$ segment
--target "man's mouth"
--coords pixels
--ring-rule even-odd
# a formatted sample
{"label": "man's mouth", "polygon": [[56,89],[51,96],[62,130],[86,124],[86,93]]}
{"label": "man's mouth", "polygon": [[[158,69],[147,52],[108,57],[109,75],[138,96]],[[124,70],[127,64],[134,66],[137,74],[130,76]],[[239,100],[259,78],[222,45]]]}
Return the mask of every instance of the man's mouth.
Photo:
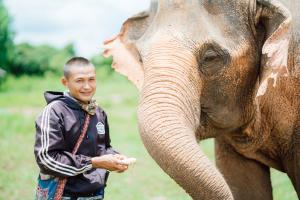
{"label": "man's mouth", "polygon": [[91,92],[81,92],[82,95],[87,96],[89,96],[93,93]]}

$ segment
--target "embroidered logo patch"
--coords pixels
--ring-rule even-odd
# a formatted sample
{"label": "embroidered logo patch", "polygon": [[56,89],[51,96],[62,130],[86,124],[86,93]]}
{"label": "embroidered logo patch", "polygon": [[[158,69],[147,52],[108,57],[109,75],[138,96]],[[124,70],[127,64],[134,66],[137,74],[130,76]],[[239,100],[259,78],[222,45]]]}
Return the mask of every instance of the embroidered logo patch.
{"label": "embroidered logo patch", "polygon": [[97,133],[103,135],[101,134],[105,134],[105,127],[103,123],[99,122],[98,122],[96,126],[97,132]]}

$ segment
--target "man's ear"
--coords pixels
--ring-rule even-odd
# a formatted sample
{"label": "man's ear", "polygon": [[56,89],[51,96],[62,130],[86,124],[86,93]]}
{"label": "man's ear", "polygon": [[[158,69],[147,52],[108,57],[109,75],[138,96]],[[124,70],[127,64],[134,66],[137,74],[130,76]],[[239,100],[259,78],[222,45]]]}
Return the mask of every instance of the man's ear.
{"label": "man's ear", "polygon": [[265,37],[262,48],[261,65],[260,70],[259,83],[259,87],[256,96],[264,95],[267,89],[269,80],[273,78],[273,87],[275,87],[278,76],[286,76],[289,74],[287,66],[289,43],[291,32],[291,20],[292,18],[290,12],[279,2],[275,0],[257,0],[256,15],[256,27],[260,28],[263,27],[265,32]]}
{"label": "man's ear", "polygon": [[137,40],[141,38],[149,26],[152,20],[154,12],[156,11],[157,3],[158,2],[152,1],[151,7],[149,12],[142,12],[128,19],[124,22],[120,32],[118,35],[108,40],[104,41],[104,49],[103,56],[106,57],[113,56],[113,62],[112,67],[119,73],[127,77],[131,81],[135,84],[138,89],[141,90],[143,84],[144,78],[144,72],[143,65],[140,54],[136,45]]}
{"label": "man's ear", "polygon": [[67,89],[68,87],[68,82],[66,78],[66,77],[63,76],[61,79],[61,81],[62,85],[64,85]]}

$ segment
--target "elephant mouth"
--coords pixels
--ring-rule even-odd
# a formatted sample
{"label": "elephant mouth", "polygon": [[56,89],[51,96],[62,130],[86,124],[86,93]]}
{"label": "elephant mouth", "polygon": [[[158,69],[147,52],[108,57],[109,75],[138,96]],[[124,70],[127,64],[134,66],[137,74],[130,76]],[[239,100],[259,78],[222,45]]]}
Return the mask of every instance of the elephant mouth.
{"label": "elephant mouth", "polygon": [[211,138],[215,138],[216,137],[225,131],[229,131],[231,130],[223,126],[223,123],[221,123],[215,120],[209,116],[209,114],[201,109],[201,113],[200,122],[198,127],[196,130],[195,134],[198,141]]}
{"label": "elephant mouth", "polygon": [[235,106],[235,107],[230,106],[230,104],[226,105],[205,106],[202,103],[201,108],[200,126],[204,128],[205,130],[205,136],[201,137],[201,138],[206,139],[206,138],[215,137],[221,134],[228,132],[232,132],[248,123],[255,117],[255,113],[252,106],[248,105],[244,106],[245,109],[246,107],[248,111],[245,115],[241,112],[240,108]]}

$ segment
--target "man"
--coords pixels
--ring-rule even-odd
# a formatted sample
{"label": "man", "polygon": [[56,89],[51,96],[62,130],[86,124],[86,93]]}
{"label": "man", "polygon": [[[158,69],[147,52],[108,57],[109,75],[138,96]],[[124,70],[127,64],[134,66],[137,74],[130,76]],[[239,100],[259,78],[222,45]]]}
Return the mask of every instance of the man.
{"label": "man", "polygon": [[[95,68],[87,59],[80,57],[74,57],[67,62],[64,67],[64,75],[61,81],[64,86],[68,88],[69,92],[45,92],[45,98],[48,104],[36,120],[36,139],[34,149],[36,160],[40,170],[39,182],[51,180],[57,177],[67,177],[67,182],[63,194],[63,199],[103,199],[105,187],[109,171],[124,172],[128,167],[128,163],[122,162],[126,157],[113,150],[110,144],[109,129],[106,114],[95,102],[92,98],[96,90],[96,77]],[[72,151],[83,129],[85,118],[88,113],[91,117],[86,134],[75,156]],[[36,199],[44,199],[43,195],[48,192],[39,186]]]}

